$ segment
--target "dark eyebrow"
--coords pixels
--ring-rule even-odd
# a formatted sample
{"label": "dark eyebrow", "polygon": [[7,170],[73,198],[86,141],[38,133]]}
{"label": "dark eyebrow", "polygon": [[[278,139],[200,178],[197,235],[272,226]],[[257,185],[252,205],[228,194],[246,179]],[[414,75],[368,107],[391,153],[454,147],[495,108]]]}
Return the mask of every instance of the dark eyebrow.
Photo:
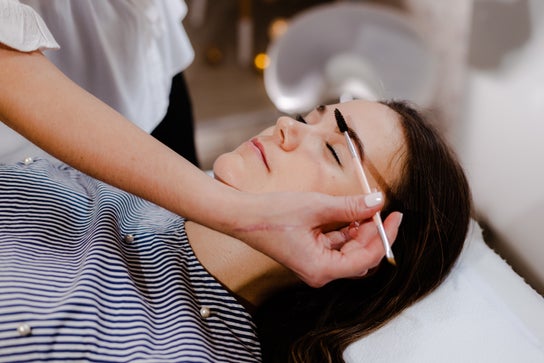
{"label": "dark eyebrow", "polygon": [[356,147],[362,162],[364,159],[364,146],[361,140],[358,135],[353,129],[348,126],[348,134],[355,144]]}
{"label": "dark eyebrow", "polygon": [[365,160],[364,149],[364,145],[362,141],[356,132],[348,125],[348,134],[354,143],[356,147],[360,157],[361,163],[365,162],[369,171],[376,181],[380,187],[387,195],[391,195],[391,189],[387,182],[383,178],[374,165],[370,160]]}
{"label": "dark eyebrow", "polygon": [[[364,146],[360,138],[356,132],[348,125],[340,111],[337,108],[335,111],[335,116],[337,111],[338,117],[342,118],[339,121],[336,117],[336,121],[338,128],[338,130],[341,134],[343,129],[345,130],[347,128],[348,135],[355,145],[359,154],[359,156],[361,160],[361,163],[364,159]],[[341,121],[342,125],[340,123]],[[322,106],[317,106],[320,107]]]}
{"label": "dark eyebrow", "polygon": [[[355,131],[344,121],[343,123],[344,123],[347,128],[349,137],[350,137],[356,146],[356,147],[362,162],[364,159],[364,148],[363,144],[361,140]],[[319,113],[323,113],[326,109],[327,105],[319,105],[315,108]],[[339,113],[341,118],[344,119],[343,114],[342,116],[341,112],[337,109],[334,111]],[[340,132],[341,128],[339,124],[339,120],[337,118],[336,120],[339,131]]]}

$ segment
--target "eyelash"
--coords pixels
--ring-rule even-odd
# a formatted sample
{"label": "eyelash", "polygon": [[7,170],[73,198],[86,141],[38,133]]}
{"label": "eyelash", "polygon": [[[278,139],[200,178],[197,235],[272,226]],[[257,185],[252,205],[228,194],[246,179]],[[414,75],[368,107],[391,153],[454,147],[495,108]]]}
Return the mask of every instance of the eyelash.
{"label": "eyelash", "polygon": [[342,164],[340,160],[338,155],[333,147],[328,143],[326,143],[326,146],[330,151],[338,164],[338,165],[342,166]]}
{"label": "eyelash", "polygon": [[[333,146],[328,143],[326,143],[326,146],[328,150],[329,150],[336,161],[341,167],[342,165],[342,164],[338,155]],[[296,115],[296,120],[302,123],[307,124],[307,121],[299,114]]]}

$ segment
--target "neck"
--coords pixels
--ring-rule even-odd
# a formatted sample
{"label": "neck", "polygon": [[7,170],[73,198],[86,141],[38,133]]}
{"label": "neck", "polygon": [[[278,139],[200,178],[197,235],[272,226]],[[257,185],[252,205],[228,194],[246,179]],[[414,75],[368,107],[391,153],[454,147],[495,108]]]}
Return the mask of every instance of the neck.
{"label": "neck", "polygon": [[186,232],[193,250],[195,254],[204,267],[221,283],[229,290],[237,296],[239,300],[249,308],[257,307],[270,296],[283,288],[293,285],[299,281],[292,272],[268,257],[250,247],[246,244],[229,236],[193,222],[186,221]]}

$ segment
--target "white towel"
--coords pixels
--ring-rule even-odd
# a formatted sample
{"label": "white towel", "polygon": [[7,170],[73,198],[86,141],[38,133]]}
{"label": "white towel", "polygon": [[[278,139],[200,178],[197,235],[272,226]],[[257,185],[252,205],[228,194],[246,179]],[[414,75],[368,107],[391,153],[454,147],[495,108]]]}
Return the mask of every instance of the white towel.
{"label": "white towel", "polygon": [[480,227],[473,221],[463,252],[451,273],[441,286],[431,294],[403,312],[396,318],[376,332],[350,345],[343,354],[347,363],[370,362],[476,362],[518,362],[531,363],[544,362],[544,299],[528,285],[512,270],[510,266],[485,244]]}

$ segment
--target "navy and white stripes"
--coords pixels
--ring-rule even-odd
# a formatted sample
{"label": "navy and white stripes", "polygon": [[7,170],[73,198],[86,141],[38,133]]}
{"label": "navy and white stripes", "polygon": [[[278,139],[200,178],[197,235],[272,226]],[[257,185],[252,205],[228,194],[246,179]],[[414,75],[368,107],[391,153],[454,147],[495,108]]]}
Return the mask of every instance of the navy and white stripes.
{"label": "navy and white stripes", "polygon": [[[193,253],[186,236],[183,219],[157,206],[88,177],[62,164],[51,164],[43,159],[26,165],[0,166],[0,362],[65,361],[135,362],[260,362],[260,350],[251,316],[244,309],[201,265]],[[205,319],[199,310],[205,306],[211,314]]]}

